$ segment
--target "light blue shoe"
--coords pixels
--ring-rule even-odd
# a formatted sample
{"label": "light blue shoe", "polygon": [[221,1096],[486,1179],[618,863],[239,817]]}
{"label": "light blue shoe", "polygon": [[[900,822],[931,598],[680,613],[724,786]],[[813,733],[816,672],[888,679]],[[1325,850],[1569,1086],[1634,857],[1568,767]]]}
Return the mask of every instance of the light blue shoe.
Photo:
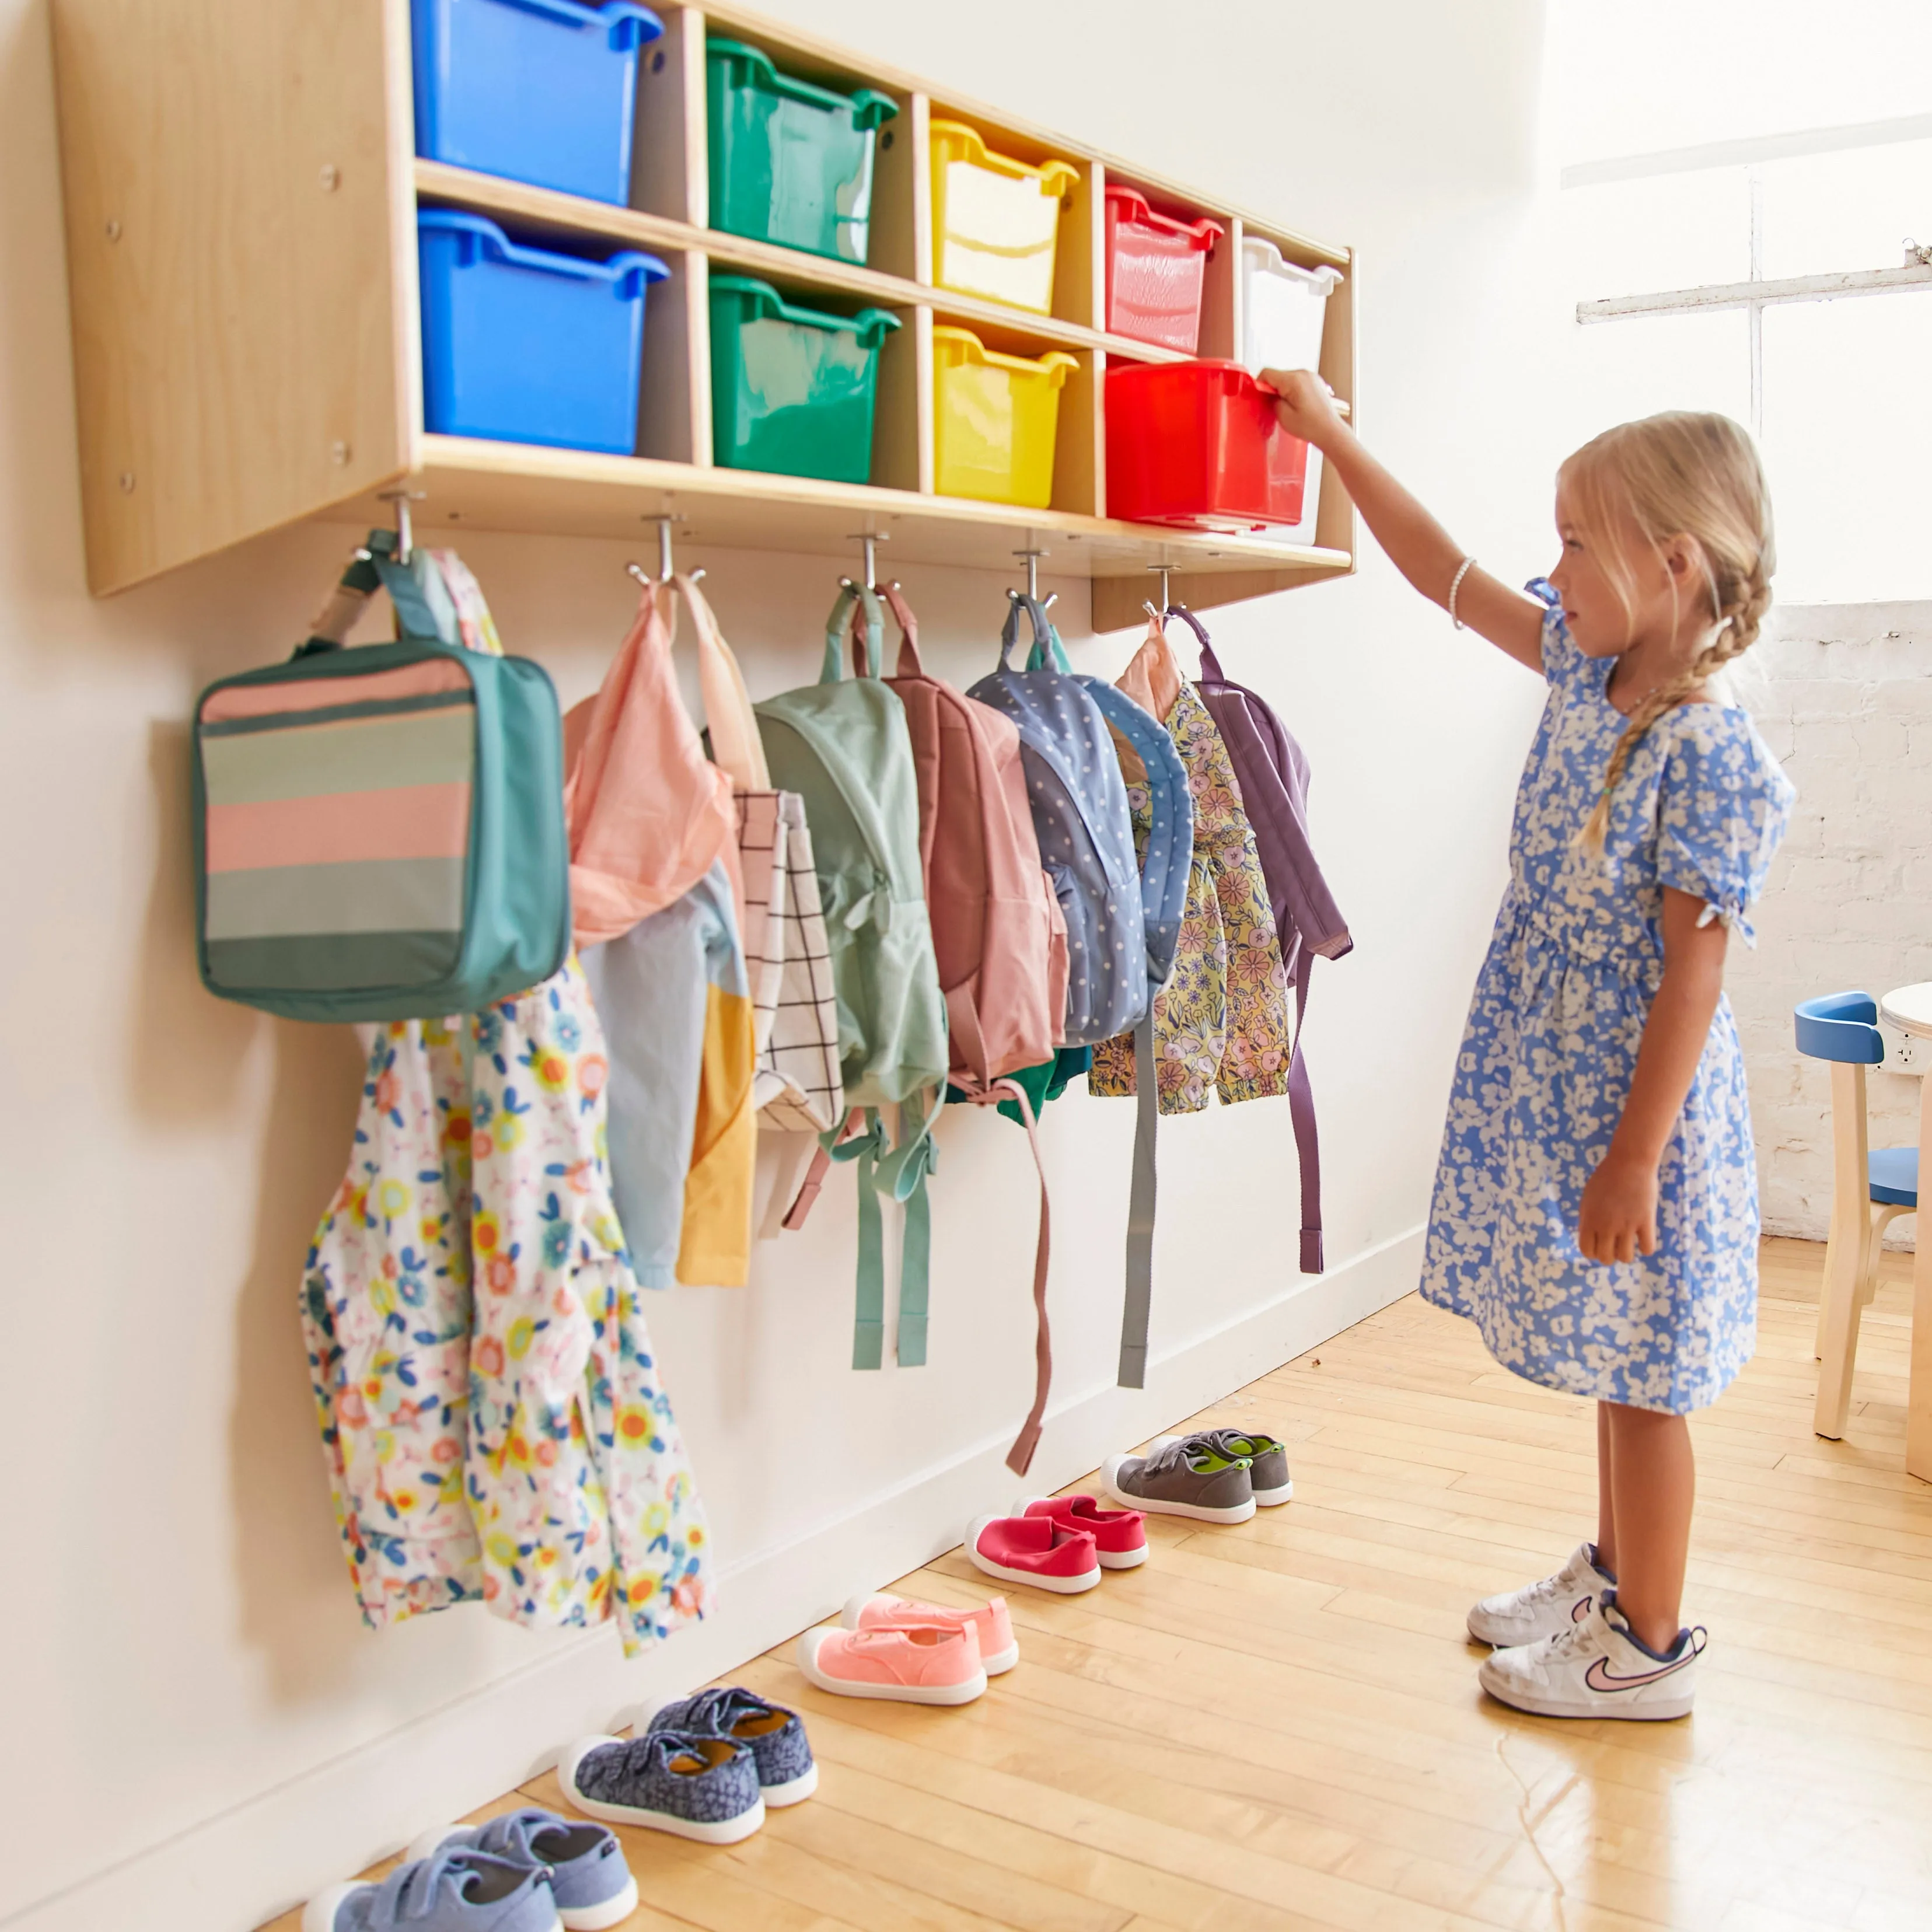
{"label": "light blue shoe", "polygon": [[603,1932],[620,1924],[637,1910],[639,1892],[615,1834],[604,1826],[571,1821],[540,1808],[526,1808],[496,1816],[478,1826],[442,1827],[425,1833],[411,1844],[406,1857],[427,1859],[442,1847],[477,1850],[528,1869],[548,1869],[559,1917],[566,1932]]}
{"label": "light blue shoe", "polygon": [[332,1886],[308,1901],[302,1920],[302,1932],[562,1932],[548,1868],[530,1868],[472,1849],[440,1850],[430,1858],[406,1862],[380,1882],[350,1882]]}

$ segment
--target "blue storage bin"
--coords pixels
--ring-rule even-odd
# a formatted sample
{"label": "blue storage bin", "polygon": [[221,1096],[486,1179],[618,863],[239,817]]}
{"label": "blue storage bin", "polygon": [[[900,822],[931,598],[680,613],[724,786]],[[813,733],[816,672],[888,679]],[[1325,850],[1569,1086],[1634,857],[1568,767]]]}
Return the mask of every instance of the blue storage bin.
{"label": "blue storage bin", "polygon": [[647,8],[624,0],[587,5],[574,0],[411,0],[416,151],[422,156],[609,202],[628,203],[639,48],[663,34],[662,21]]}
{"label": "blue storage bin", "polygon": [[634,454],[647,286],[670,272],[657,257],[628,250],[596,261],[512,243],[493,220],[463,211],[432,208],[418,213],[425,426],[429,431],[627,454]]}

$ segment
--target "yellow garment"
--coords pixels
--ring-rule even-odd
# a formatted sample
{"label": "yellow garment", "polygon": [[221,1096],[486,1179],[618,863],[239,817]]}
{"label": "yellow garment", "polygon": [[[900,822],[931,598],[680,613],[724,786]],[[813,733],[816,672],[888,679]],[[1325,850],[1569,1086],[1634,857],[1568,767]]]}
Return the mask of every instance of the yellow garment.
{"label": "yellow garment", "polygon": [[748,1275],[757,1132],[754,1089],[757,1059],[753,1004],[747,996],[712,982],[706,988],[697,1109],[690,1162],[685,1182],[682,1230],[676,1267],[677,1280],[687,1285],[745,1286]]}

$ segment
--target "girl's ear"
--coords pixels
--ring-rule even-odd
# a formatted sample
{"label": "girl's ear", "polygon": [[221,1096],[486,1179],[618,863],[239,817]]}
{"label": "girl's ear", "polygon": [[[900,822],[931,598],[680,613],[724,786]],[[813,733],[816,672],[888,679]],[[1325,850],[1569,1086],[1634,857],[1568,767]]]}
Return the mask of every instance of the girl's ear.
{"label": "girl's ear", "polygon": [[1662,547],[1664,564],[1674,582],[1680,586],[1706,579],[1709,574],[1704,550],[1696,538],[1686,533],[1680,533],[1667,539]]}

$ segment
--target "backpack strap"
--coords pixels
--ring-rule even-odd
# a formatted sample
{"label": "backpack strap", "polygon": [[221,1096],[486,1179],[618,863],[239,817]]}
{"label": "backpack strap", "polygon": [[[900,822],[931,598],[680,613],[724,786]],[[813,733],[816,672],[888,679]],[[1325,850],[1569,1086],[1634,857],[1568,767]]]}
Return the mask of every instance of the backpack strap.
{"label": "backpack strap", "polygon": [[[927,1358],[931,1241],[930,1203],[926,1184],[937,1166],[937,1148],[931,1132],[940,1096],[921,1094],[902,1104],[898,1144],[890,1146],[878,1108],[851,1109],[838,1129],[822,1136],[804,1182],[782,1222],[788,1230],[801,1228],[833,1162],[856,1164],[858,1235],[853,1366],[855,1370],[878,1370],[883,1365],[884,1329],[883,1192],[890,1192],[904,1207],[896,1361],[902,1367],[923,1366]],[[908,1109],[922,1110],[909,1122]]]}
{"label": "backpack strap", "polygon": [[878,677],[883,656],[884,614],[879,597],[874,590],[844,579],[826,627],[825,646],[820,683],[836,683],[841,681],[840,649],[844,629],[856,606],[862,609],[866,662],[862,665],[857,662],[858,640],[854,636],[855,676]]}
{"label": "backpack strap", "polygon": [[1010,654],[1018,638],[1019,614],[1024,608],[1031,623],[1034,642],[1025,668],[1034,670],[1050,667],[1070,674],[1072,668],[1063,644],[1040,601],[1018,592],[1009,590],[1009,608],[1001,632],[1000,670],[1010,670]]}
{"label": "backpack strap", "polygon": [[1108,722],[1132,746],[1142,760],[1154,807],[1142,874],[1149,999],[1147,1010],[1133,1030],[1137,1108],[1126,1257],[1126,1286],[1118,1385],[1143,1388],[1151,1295],[1159,1115],[1154,1032],[1154,999],[1174,967],[1192,856],[1192,802],[1186,772],[1170,733],[1124,692],[1099,679],[1082,680]]}
{"label": "backpack strap", "polygon": [[1126,1254],[1126,1286],[1117,1385],[1134,1389],[1144,1388],[1151,1300],[1153,1240],[1156,1217],[1157,1182],[1156,1149],[1159,1114],[1154,1048],[1152,1006],[1133,1032],[1137,1112]]}
{"label": "backpack strap", "polygon": [[1018,611],[1024,607],[1031,623],[1034,640],[1024,668],[1030,672],[1049,668],[1071,675],[1071,664],[1064,644],[1043,604],[1037,599],[1016,591],[1009,591],[1010,609],[1002,634],[1001,668],[1007,668],[1007,652],[1017,636]]}
{"label": "backpack strap", "polygon": [[344,640],[378,590],[387,589],[395,611],[400,639],[460,646],[463,640],[455,606],[437,572],[424,557],[424,568],[396,561],[394,530],[372,530],[365,545],[354,555],[330,597],[310,623],[309,636],[292,655],[298,658],[344,647]]}
{"label": "backpack strap", "polygon": [[740,792],[772,790],[761,740],[742,670],[706,600],[692,577],[679,573],[672,580],[690,611],[698,637],[700,688],[714,759]]}
{"label": "backpack strap", "polygon": [[1194,632],[1200,647],[1202,680],[1217,683],[1226,682],[1205,628],[1192,611],[1184,604],[1170,604],[1166,616],[1181,618]]}
{"label": "backpack strap", "polygon": [[1046,1294],[1051,1256],[1050,1203],[1034,1112],[1025,1091],[1017,1082],[1003,1079],[978,1098],[988,1102],[1007,1101],[1015,1105],[1026,1130],[1040,1182],[1040,1198],[1033,1288],[1036,1318],[1035,1394],[1032,1406],[1006,1459],[1007,1466],[1019,1476],[1027,1474],[1040,1439],[1052,1381],[1052,1358]]}
{"label": "backpack strap", "polygon": [[[900,677],[923,677],[925,674],[918,648],[916,620],[903,596],[898,583],[896,580],[884,586],[883,596],[900,630],[901,639],[895,674]],[[857,620],[854,616],[854,647],[856,651]]]}

